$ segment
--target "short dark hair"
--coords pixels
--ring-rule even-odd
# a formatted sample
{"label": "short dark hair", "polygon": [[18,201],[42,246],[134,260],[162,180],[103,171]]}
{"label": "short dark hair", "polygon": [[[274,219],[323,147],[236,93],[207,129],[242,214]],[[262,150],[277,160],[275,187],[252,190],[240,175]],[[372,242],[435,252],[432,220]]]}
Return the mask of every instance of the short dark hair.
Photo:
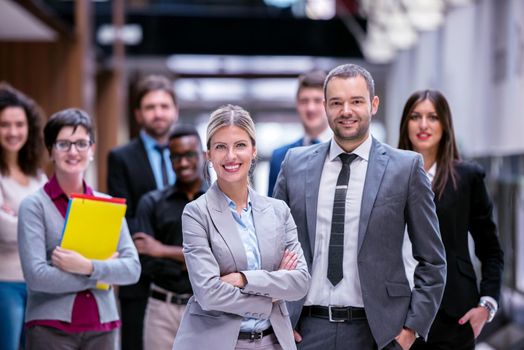
{"label": "short dark hair", "polygon": [[195,136],[198,140],[201,150],[202,148],[202,142],[199,134],[197,130],[194,126],[186,124],[181,124],[176,126],[169,136],[169,142],[173,140],[173,139],[180,138],[186,136]]}
{"label": "short dark hair", "polygon": [[71,109],[66,109],[53,114],[47,122],[44,128],[44,139],[46,147],[50,153],[60,131],[63,127],[73,127],[73,133],[79,127],[83,127],[87,132],[92,143],[95,143],[95,139],[94,130],[91,118],[85,111],[75,108],[69,108]]}
{"label": "short dark hair", "polygon": [[150,92],[160,90],[164,91],[170,95],[172,99],[174,104],[177,105],[177,100],[175,92],[173,88],[172,82],[167,78],[163,76],[159,75],[150,75],[143,78],[138,82],[136,87],[135,106],[136,109],[140,108],[143,97]]}
{"label": "short dark hair", "polygon": [[364,68],[358,65],[354,64],[345,64],[336,67],[329,72],[326,78],[323,89],[324,91],[324,97],[327,101],[326,91],[327,92],[327,84],[334,78],[344,78],[342,79],[354,78],[360,76],[365,80],[369,93],[370,97],[370,101],[372,101],[375,95],[375,89],[374,80],[371,74]]}
{"label": "short dark hair", "polygon": [[300,75],[298,79],[299,84],[298,82],[297,97],[302,89],[307,88],[314,88],[322,90],[326,76],[326,72],[319,70],[313,70],[304,73]]}
{"label": "short dark hair", "polygon": [[[19,107],[24,110],[28,126],[28,137],[26,142],[18,153],[18,165],[24,174],[32,176],[36,176],[41,163],[43,147],[42,130],[44,115],[40,107],[29,97],[5,82],[0,82],[0,114],[5,109],[11,107]],[[2,147],[0,147],[0,173],[6,175],[9,171],[8,166],[4,158],[4,153]]]}

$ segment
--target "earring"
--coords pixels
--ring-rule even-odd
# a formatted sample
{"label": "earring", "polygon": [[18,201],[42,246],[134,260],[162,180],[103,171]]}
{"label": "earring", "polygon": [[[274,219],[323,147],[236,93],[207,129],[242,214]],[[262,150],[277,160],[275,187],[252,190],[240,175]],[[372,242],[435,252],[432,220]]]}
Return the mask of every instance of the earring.
{"label": "earring", "polygon": [[94,157],[93,156],[89,156],[88,160],[90,161],[88,162],[92,162],[94,159]]}

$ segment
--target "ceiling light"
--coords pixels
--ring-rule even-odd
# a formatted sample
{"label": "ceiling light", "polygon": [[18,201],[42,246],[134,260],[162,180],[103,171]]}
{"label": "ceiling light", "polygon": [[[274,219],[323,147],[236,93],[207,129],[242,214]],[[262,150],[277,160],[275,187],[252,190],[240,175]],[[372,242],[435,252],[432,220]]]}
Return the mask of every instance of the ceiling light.
{"label": "ceiling light", "polygon": [[328,20],[334,17],[336,13],[336,4],[335,0],[307,0],[306,5],[305,12],[307,17],[311,19],[318,20]]}

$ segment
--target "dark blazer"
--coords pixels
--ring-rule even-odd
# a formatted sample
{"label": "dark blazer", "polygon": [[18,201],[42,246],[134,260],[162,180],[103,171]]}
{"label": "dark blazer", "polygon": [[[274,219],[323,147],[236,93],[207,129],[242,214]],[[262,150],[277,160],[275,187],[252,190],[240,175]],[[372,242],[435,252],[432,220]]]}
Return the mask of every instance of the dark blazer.
{"label": "dark blazer", "polygon": [[268,196],[272,196],[274,187],[281,167],[281,163],[282,163],[288,150],[292,148],[303,146],[304,142],[304,138],[302,138],[290,144],[288,144],[274,150],[271,157],[270,164],[269,178],[268,191]]}
{"label": "dark blazer", "polygon": [[[142,195],[152,190],[156,189],[156,184],[151,166],[148,159],[144,144],[140,138],[136,138],[125,145],[114,149],[108,154],[108,174],[107,178],[108,192],[111,196],[126,198],[127,204],[126,217],[131,235],[137,232],[137,224],[135,216],[138,203]],[[142,275],[138,283],[134,285],[120,288],[119,296],[125,298],[147,298],[149,290],[149,279]]]}
{"label": "dark blazer", "polygon": [[[484,171],[476,164],[469,162],[456,162],[455,167],[458,177],[457,189],[454,189],[451,181],[449,181],[440,200],[437,195],[435,200],[441,235],[445,247],[447,264],[447,275],[445,291],[440,308],[447,314],[457,318],[461,317],[470,309],[478,304],[480,296],[489,296],[499,301],[503,266],[503,253],[497,235],[497,229],[492,217],[492,203],[484,183]],[[475,253],[482,264],[482,277],[480,283],[480,295],[477,286],[477,281],[471,261],[468,249],[468,230],[471,234],[475,243]]]}
{"label": "dark blazer", "polygon": [[126,217],[130,230],[131,234],[135,233],[137,228],[135,219],[137,206],[140,198],[146,193],[157,188],[152,169],[143,142],[140,138],[135,138],[126,145],[113,149],[108,156],[108,171],[107,182],[109,194],[116,197],[122,197],[127,199],[127,206]]}
{"label": "dark blazer", "polygon": [[[430,183],[424,171],[422,157],[414,152],[396,150],[372,138],[372,143],[362,198],[359,224],[357,261],[363,300],[369,326],[379,349],[383,348],[393,340],[404,326],[414,330],[425,339],[439,307],[444,289],[446,270],[443,244],[440,237],[437,217]],[[289,206],[297,227],[298,234],[307,264],[311,268],[315,252],[317,205],[324,162],[329,151],[330,141],[306,147],[293,148],[287,153],[274,190],[274,197],[285,201]],[[402,248],[406,224],[410,239],[413,244],[413,254],[418,262],[414,275],[416,288],[410,288],[405,272],[402,254]],[[304,300],[288,304],[293,323],[298,320]]]}

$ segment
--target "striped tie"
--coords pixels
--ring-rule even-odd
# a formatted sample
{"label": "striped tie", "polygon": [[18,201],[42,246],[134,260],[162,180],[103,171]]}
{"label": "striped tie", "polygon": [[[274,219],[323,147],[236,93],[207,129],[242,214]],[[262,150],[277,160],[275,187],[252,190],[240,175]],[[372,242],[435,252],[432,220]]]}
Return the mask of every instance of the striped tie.
{"label": "striped tie", "polygon": [[342,153],[339,156],[342,162],[342,166],[337,181],[335,192],[331,225],[331,232],[329,244],[329,253],[327,277],[334,287],[342,280],[343,276],[344,233],[344,231],[346,205],[346,197],[350,174],[350,164],[358,155]]}

